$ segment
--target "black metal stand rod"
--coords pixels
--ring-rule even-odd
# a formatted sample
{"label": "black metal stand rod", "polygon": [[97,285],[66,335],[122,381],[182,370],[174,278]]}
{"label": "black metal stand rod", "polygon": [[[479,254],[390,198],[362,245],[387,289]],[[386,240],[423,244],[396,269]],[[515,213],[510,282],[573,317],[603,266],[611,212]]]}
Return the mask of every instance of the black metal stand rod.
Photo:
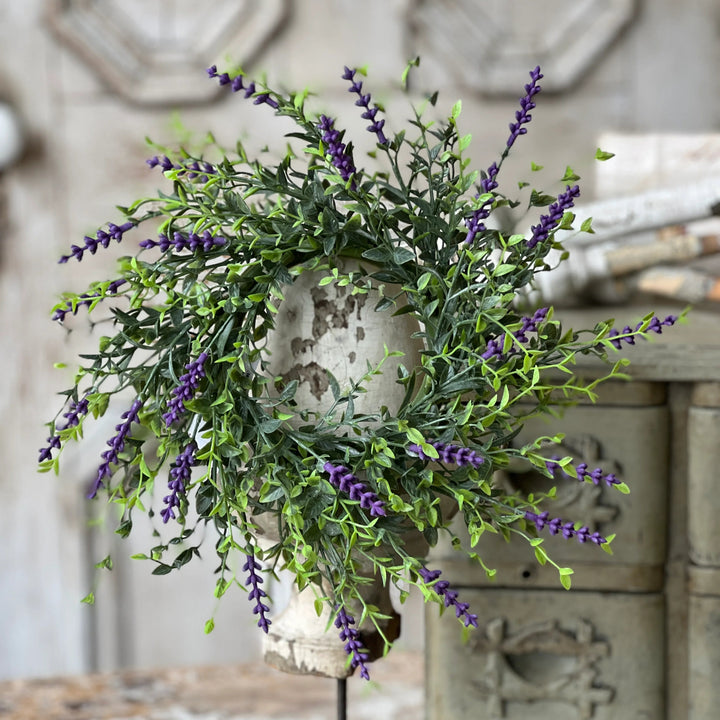
{"label": "black metal stand rod", "polygon": [[337,679],[337,720],[347,720],[347,678]]}

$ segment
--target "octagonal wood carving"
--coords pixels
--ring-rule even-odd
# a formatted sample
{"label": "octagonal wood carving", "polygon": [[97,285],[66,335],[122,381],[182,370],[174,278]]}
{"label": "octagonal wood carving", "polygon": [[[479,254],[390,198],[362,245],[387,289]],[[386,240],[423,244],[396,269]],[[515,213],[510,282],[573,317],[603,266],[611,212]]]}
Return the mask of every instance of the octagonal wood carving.
{"label": "octagonal wood carving", "polygon": [[135,103],[147,105],[169,105],[208,102],[220,92],[216,83],[207,82],[206,67],[230,57],[233,63],[246,64],[253,59],[282,25],[287,15],[288,0],[214,0],[210,3],[190,0],[48,0],[46,18],[51,29],[61,42],[72,48],[90,69],[118,94]]}
{"label": "octagonal wood carving", "polygon": [[538,2],[523,0],[412,0],[409,9],[409,23],[415,52],[422,54],[429,52],[446,66],[463,85],[469,85],[488,95],[518,95],[518,79],[527,80],[527,72],[539,64],[545,76],[542,84],[544,90],[561,91],[571,86],[600,59],[605,51],[634,17],[636,0],[545,0]]}

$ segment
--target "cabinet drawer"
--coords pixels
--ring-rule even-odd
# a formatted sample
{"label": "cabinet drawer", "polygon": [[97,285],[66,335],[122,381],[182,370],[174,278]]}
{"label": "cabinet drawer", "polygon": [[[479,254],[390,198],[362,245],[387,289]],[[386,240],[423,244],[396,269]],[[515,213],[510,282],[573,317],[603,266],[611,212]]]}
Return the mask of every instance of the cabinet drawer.
{"label": "cabinet drawer", "polygon": [[498,718],[548,720],[637,720],[664,718],[664,603],[662,595],[555,591],[483,590],[463,588],[460,596],[478,616],[478,628],[471,631],[464,643],[454,614],[450,610],[439,617],[436,606],[428,606],[426,613],[427,698],[429,720],[494,720]]}

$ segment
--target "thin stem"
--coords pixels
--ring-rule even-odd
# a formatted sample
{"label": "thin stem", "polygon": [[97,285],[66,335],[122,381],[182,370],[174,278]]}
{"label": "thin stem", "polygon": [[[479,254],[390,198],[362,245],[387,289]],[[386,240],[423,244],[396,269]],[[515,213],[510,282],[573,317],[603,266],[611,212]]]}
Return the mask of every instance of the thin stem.
{"label": "thin stem", "polygon": [[341,678],[337,680],[337,720],[347,720],[347,678]]}

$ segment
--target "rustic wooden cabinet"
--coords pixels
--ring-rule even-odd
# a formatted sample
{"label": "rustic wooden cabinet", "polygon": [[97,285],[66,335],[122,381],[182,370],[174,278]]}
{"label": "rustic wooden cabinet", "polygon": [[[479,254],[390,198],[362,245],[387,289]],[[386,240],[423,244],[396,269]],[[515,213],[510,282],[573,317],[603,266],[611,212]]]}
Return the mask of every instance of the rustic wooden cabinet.
{"label": "rustic wooden cabinet", "polygon": [[[554,568],[538,566],[530,549],[522,540],[508,544],[496,536],[483,536],[476,550],[498,574],[490,581],[482,570],[459,559],[448,546],[438,550],[433,562],[460,591],[479,618],[479,629],[462,638],[452,612],[439,617],[434,606],[426,610],[427,691],[428,717],[482,720],[500,718],[623,720],[712,720],[720,708],[720,685],[714,680],[720,663],[720,497],[715,489],[720,457],[720,366],[714,331],[718,318],[710,312],[692,312],[688,324],[666,331],[657,341],[630,348],[632,382],[605,385],[597,405],[580,405],[568,410],[563,418],[527,425],[527,434],[565,432],[561,453],[616,473],[632,490],[628,497],[614,490],[556,475],[557,501],[548,507],[552,516],[580,521],[605,535],[616,533],[612,556],[572,540],[548,537],[544,545],[556,563],[574,568],[572,591],[563,591]],[[499,478],[519,490],[548,489],[549,479],[528,474]],[[557,313],[570,327],[590,327],[603,310]],[[622,318],[643,314],[647,307],[623,310]],[[579,367],[589,377],[599,369],[591,363]]]}

